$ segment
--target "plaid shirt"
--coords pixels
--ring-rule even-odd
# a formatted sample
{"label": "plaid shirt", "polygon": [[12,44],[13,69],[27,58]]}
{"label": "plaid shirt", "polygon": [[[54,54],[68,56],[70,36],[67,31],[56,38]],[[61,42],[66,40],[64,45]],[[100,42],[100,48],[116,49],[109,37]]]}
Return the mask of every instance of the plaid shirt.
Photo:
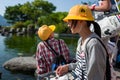
{"label": "plaid shirt", "polygon": [[[37,65],[37,70],[36,70],[38,74],[41,74],[46,73],[51,71],[51,66],[53,59],[55,56],[55,54],[51,52],[51,50],[46,47],[43,42],[40,42],[37,47],[36,55]],[[69,61],[69,55],[70,57],[69,52],[69,50],[67,46],[63,40],[62,39],[58,40],[54,38],[52,38],[48,40],[48,42],[53,49],[57,52],[61,54],[63,55],[67,62]],[[60,40],[61,52],[61,53],[60,52],[59,46],[59,42]]]}

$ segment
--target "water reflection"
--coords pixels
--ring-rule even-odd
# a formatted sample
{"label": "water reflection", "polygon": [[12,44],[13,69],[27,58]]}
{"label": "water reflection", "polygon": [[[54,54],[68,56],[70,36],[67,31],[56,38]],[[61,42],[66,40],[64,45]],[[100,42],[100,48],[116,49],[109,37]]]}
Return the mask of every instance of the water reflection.
{"label": "water reflection", "polygon": [[77,44],[78,38],[74,37],[59,37],[65,41],[69,48],[71,56],[74,57],[75,57],[75,55]]}
{"label": "water reflection", "polygon": [[38,37],[34,35],[28,36],[30,35],[26,35],[22,36],[24,35],[20,36],[14,35],[13,36],[7,37],[4,41],[6,48],[11,49],[13,49],[19,51],[19,53],[23,53],[25,55],[33,55],[35,52],[37,43],[39,43],[37,41],[39,40],[37,39]]}
{"label": "water reflection", "polygon": [[[19,51],[18,55],[19,53],[23,53],[23,55],[31,55],[35,54],[36,49],[37,45],[40,41],[41,40],[37,37],[39,36],[33,35],[24,35],[20,36],[15,35],[5,38],[4,42],[7,49],[11,49]],[[70,50],[70,52],[73,56],[74,54],[76,49],[76,45],[78,38],[70,37],[58,37],[64,40],[68,46]],[[57,36],[56,38],[58,38]]]}

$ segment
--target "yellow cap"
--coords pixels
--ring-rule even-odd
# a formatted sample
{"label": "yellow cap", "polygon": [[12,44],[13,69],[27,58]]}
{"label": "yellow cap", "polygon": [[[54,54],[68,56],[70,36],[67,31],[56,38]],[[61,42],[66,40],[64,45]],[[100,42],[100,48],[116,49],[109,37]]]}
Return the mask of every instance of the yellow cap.
{"label": "yellow cap", "polygon": [[68,14],[63,20],[63,21],[68,22],[68,20],[83,20],[90,21],[94,21],[94,17],[92,16],[92,12],[91,11],[87,5],[77,5],[73,6],[70,10]]}
{"label": "yellow cap", "polygon": [[55,25],[49,25],[51,26],[43,25],[38,29],[38,36],[39,36],[41,40],[47,40],[52,32],[54,32],[55,28],[56,28]]}

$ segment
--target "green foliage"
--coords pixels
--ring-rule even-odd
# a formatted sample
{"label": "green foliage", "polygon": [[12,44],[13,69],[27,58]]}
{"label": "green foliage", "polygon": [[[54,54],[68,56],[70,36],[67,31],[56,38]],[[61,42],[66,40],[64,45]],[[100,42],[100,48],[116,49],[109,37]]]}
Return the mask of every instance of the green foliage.
{"label": "green foliage", "polygon": [[34,24],[30,24],[26,27],[34,29],[35,27],[35,25]]}
{"label": "green foliage", "polygon": [[4,16],[8,21],[10,23],[14,23],[18,21],[23,21],[24,20],[23,16],[24,18],[24,14],[21,12],[20,7],[23,5],[19,4],[18,5],[12,6],[10,6],[6,7],[6,10]]}
{"label": "green foliage", "polygon": [[55,12],[56,7],[51,3],[47,2],[49,1],[41,0],[34,0],[34,2],[32,2],[32,4],[34,8],[35,9],[41,11],[43,13],[40,15],[46,15],[52,13],[54,10]]}
{"label": "green foliage", "polygon": [[25,27],[24,23],[22,22],[17,22],[13,25],[13,28],[17,29],[15,28],[21,28]]}
{"label": "green foliage", "polygon": [[55,32],[60,33],[66,33],[68,28],[66,27],[67,25],[63,22],[63,18],[67,15],[67,12],[52,12],[55,11],[56,8],[53,4],[48,2],[49,1],[41,0],[35,0],[32,2],[27,2],[21,5],[22,4],[20,4],[13,6],[8,6],[6,9],[6,11],[4,15],[7,20],[12,23],[14,23],[13,27],[16,28],[28,27],[29,24],[33,24],[39,26],[41,26],[45,24],[48,25],[56,25],[56,27],[57,27]]}
{"label": "green foliage", "polygon": [[30,24],[33,24],[33,21],[32,20],[28,20],[24,22],[24,25],[27,26]]}
{"label": "green foliage", "polygon": [[21,5],[21,4],[16,5],[14,6],[10,6],[6,7],[6,10],[4,16],[10,23],[14,23],[18,21],[22,21],[33,20],[31,21],[36,22],[38,17],[42,16],[43,14],[44,16],[49,14],[53,12],[56,8],[53,4],[48,2],[49,1],[41,0],[34,0],[34,1],[30,3],[31,2],[26,2],[26,3]]}
{"label": "green foliage", "polygon": [[118,6],[118,7],[120,11],[120,3]]}
{"label": "green foliage", "polygon": [[66,28],[67,24],[66,26],[64,22],[63,23],[63,19],[67,14],[67,12],[55,12],[57,13],[52,13],[47,16],[43,16],[38,18],[38,25],[42,26],[42,25],[46,24],[47,25],[52,25],[50,24],[56,25],[56,29],[55,32],[60,33],[65,33],[67,30],[67,26]]}
{"label": "green foliage", "polygon": [[58,33],[66,33],[67,29],[67,27],[65,25],[64,27],[62,23],[58,23],[60,24],[56,24],[56,28],[55,32]]}

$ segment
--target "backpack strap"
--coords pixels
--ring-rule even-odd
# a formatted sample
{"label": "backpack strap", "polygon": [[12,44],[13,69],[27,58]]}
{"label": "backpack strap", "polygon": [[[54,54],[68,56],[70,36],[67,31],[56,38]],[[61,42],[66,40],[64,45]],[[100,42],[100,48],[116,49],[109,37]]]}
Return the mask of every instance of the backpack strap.
{"label": "backpack strap", "polygon": [[62,52],[61,47],[60,40],[57,41],[59,41],[59,45],[60,53]]}
{"label": "backpack strap", "polygon": [[[60,54],[54,50],[50,45],[48,42],[49,41],[43,41],[43,42],[48,49],[57,56],[58,55]],[[61,53],[61,50],[60,41],[58,39],[59,43],[59,47]]]}
{"label": "backpack strap", "polygon": [[[94,38],[98,40],[102,45],[104,48],[106,52],[108,57],[109,57],[109,55],[105,45],[104,44],[99,38],[95,37],[91,37],[86,43],[86,47],[87,46],[88,42],[92,39]],[[88,50],[86,50],[87,52],[88,55]],[[87,49],[88,48],[86,48],[86,49]]]}
{"label": "backpack strap", "polygon": [[[92,37],[87,41],[86,45],[87,46],[88,42],[92,39],[95,38],[96,39],[101,43],[105,50],[107,55],[106,58],[106,69],[105,76],[105,80],[111,80],[111,72],[109,59],[109,55],[106,47],[100,39],[96,37]],[[87,47],[86,48],[86,51],[87,55],[85,56],[88,56],[88,52]]]}

